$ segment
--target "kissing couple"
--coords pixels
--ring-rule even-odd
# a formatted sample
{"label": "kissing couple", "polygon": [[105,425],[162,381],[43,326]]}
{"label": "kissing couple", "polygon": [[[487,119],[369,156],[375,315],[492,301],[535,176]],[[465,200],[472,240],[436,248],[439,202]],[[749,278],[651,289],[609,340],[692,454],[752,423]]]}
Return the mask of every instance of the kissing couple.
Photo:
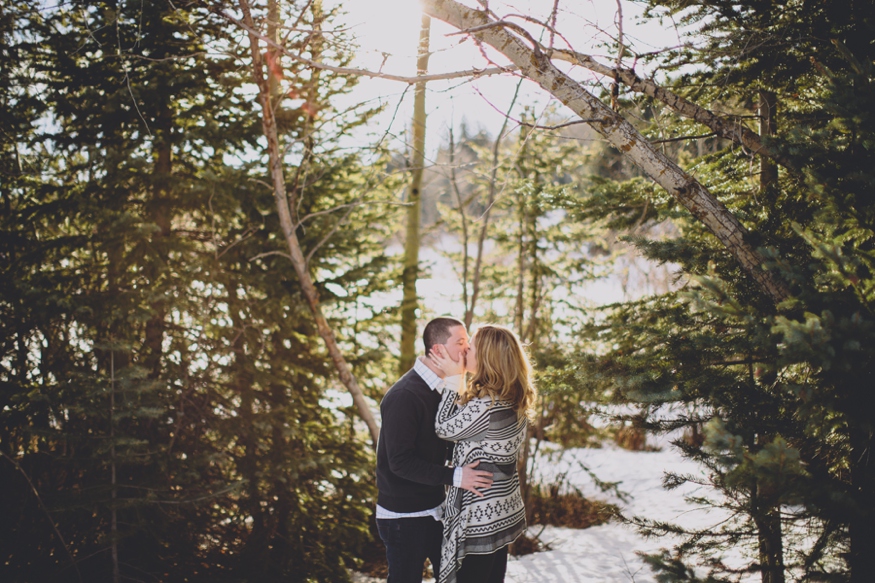
{"label": "kissing couple", "polygon": [[481,325],[470,339],[464,323],[455,318],[441,317],[429,321],[423,332],[424,354],[417,358],[413,367],[388,390],[381,402],[382,427],[377,449],[377,528],[386,548],[389,571],[388,583],[421,583],[425,558],[430,559],[437,583],[501,583],[505,579],[509,545],[527,528],[517,469],[518,454],[526,436],[527,418],[536,397],[530,362],[518,337],[510,329],[495,325]]}

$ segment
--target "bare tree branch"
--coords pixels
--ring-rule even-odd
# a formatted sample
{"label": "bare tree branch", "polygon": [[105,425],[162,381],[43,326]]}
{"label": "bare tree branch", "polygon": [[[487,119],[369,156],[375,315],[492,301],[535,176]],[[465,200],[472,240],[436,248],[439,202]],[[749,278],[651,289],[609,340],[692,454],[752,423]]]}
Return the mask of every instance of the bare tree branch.
{"label": "bare tree branch", "polygon": [[269,251],[256,255],[249,259],[250,262],[266,257],[271,256],[280,256],[290,260],[288,261],[293,261],[292,256],[287,253],[279,251]]}
{"label": "bare tree branch", "polygon": [[332,227],[319,242],[313,246],[305,257],[305,261],[308,266],[313,256],[319,248],[320,248],[331,239],[337,231],[341,224],[343,224],[352,212],[356,205],[349,205],[342,217],[336,221]]}
{"label": "bare tree branch", "polygon": [[295,229],[299,228],[306,221],[315,217],[336,212],[337,210],[351,208],[359,206],[368,205],[384,204],[392,206],[407,206],[409,203],[395,201],[393,200],[386,200],[364,201],[361,198],[353,202],[334,206],[331,208],[313,212],[305,216],[295,225]]}
{"label": "bare tree branch", "polygon": [[259,99],[262,111],[262,129],[267,141],[269,164],[278,216],[289,251],[289,256],[299,280],[302,290],[315,321],[318,332],[324,342],[341,381],[351,395],[359,415],[368,427],[374,449],[378,443],[379,427],[359,385],[340,349],[333,332],[321,310],[319,296],[312,279],[295,230],[286,189],[286,183],[279,144],[278,131],[271,102],[271,93],[259,44],[260,36],[255,29],[248,0],[239,0],[239,5],[244,15],[250,46],[252,77],[259,90]]}
{"label": "bare tree branch", "polygon": [[682,116],[691,119],[711,129],[718,135],[745,147],[754,154],[762,155],[772,159],[786,168],[793,170],[794,166],[790,160],[765,146],[758,134],[737,121],[728,119],[698,105],[662,87],[653,81],[641,78],[631,69],[617,67],[613,68],[598,62],[589,55],[566,49],[554,49],[552,55],[553,59],[569,62],[622,82],[631,89],[649,96],[663,103]]}
{"label": "bare tree branch", "polygon": [[316,61],[295,53],[260,32],[256,28],[229,15],[219,9],[214,9],[215,13],[236,25],[250,35],[263,42],[285,55],[295,60],[320,70],[325,70],[344,75],[352,75],[396,81],[411,84],[423,82],[464,78],[473,78],[507,73],[514,69],[499,67],[480,69],[475,68],[467,70],[419,76],[404,76],[357,68],[339,67]]}

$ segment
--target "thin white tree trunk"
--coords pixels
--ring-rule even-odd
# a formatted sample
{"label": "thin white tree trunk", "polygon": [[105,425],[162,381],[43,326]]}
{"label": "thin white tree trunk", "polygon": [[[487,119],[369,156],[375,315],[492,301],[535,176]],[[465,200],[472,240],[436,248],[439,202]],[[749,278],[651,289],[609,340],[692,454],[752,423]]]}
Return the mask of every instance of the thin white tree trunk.
{"label": "thin white tree trunk", "polygon": [[[403,276],[403,295],[401,309],[401,330],[399,374],[403,374],[413,366],[415,358],[416,324],[418,301],[416,286],[418,278],[419,254],[421,243],[422,185],[425,160],[424,154],[426,126],[426,113],[425,104],[426,82],[416,82],[414,97],[414,110],[412,124],[412,140],[410,156],[410,167],[411,173],[407,199],[408,203]],[[421,24],[417,55],[417,75],[426,75],[428,70],[430,31],[430,18],[423,14]]]}
{"label": "thin white tree trunk", "polygon": [[[259,99],[262,110],[262,126],[268,145],[269,162],[279,220],[289,249],[289,256],[300,282],[304,294],[314,318],[319,334],[322,338],[341,380],[351,395],[361,418],[366,422],[370,432],[373,446],[376,447],[379,435],[379,427],[358,383],[338,346],[333,332],[321,310],[319,297],[310,275],[308,265],[295,232],[287,194],[282,157],[281,158],[276,122],[271,104],[271,96],[270,87],[264,73],[264,65],[257,35],[249,32],[253,79],[259,89]],[[244,21],[253,31],[255,28],[247,0],[239,0],[239,4],[244,15]]]}
{"label": "thin white tree trunk", "polygon": [[449,154],[450,184],[457,202],[462,233],[462,296],[463,306],[465,310],[465,316],[464,320],[466,328],[470,328],[471,322],[469,318],[472,309],[469,305],[469,260],[470,262],[469,245],[468,220],[466,209],[466,205],[458,185],[455,162],[455,142],[453,128],[449,128]]}
{"label": "thin white tree trunk", "polygon": [[764,257],[746,241],[747,232],[735,216],[702,185],[649,143],[629,122],[606,106],[579,83],[554,66],[545,52],[533,41],[533,47],[527,46],[521,37],[511,31],[527,35],[522,29],[510,23],[495,21],[485,12],[470,8],[452,0],[422,0],[424,11],[431,16],[469,33],[478,40],[490,45],[510,59],[524,76],[536,82],[584,119],[622,153],[628,157],[647,175],[666,190],[710,230],[724,245],[744,269],[773,301],[778,302],[788,297],[789,291],[785,283],[763,267]]}

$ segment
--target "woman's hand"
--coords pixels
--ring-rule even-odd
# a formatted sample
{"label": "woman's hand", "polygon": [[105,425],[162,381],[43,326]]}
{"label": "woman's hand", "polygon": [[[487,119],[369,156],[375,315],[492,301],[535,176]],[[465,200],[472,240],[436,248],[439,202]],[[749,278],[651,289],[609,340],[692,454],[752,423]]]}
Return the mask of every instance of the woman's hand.
{"label": "woman's hand", "polygon": [[451,358],[443,345],[438,345],[429,352],[428,357],[436,367],[443,372],[445,377],[464,374],[465,370],[465,362],[464,355],[460,353],[458,362]]}

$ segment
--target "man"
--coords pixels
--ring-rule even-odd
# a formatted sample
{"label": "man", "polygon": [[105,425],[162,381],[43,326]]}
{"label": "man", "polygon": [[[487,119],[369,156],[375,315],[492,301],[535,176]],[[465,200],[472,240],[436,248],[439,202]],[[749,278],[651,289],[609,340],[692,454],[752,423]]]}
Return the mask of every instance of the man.
{"label": "man", "polygon": [[[436,437],[434,423],[443,388],[443,373],[428,357],[420,356],[415,362],[414,367],[391,387],[381,402],[382,427],[377,449],[377,475],[378,495],[376,519],[379,533],[386,546],[389,571],[388,583],[421,583],[425,559],[430,558],[436,578],[439,572],[443,525],[440,521],[446,486],[454,485],[482,496],[478,489],[492,485],[492,472],[476,470],[476,463],[460,468],[445,466],[451,444]],[[469,345],[465,325],[455,318],[441,317],[429,322],[422,333],[426,356],[438,345],[455,361],[463,360]]]}

